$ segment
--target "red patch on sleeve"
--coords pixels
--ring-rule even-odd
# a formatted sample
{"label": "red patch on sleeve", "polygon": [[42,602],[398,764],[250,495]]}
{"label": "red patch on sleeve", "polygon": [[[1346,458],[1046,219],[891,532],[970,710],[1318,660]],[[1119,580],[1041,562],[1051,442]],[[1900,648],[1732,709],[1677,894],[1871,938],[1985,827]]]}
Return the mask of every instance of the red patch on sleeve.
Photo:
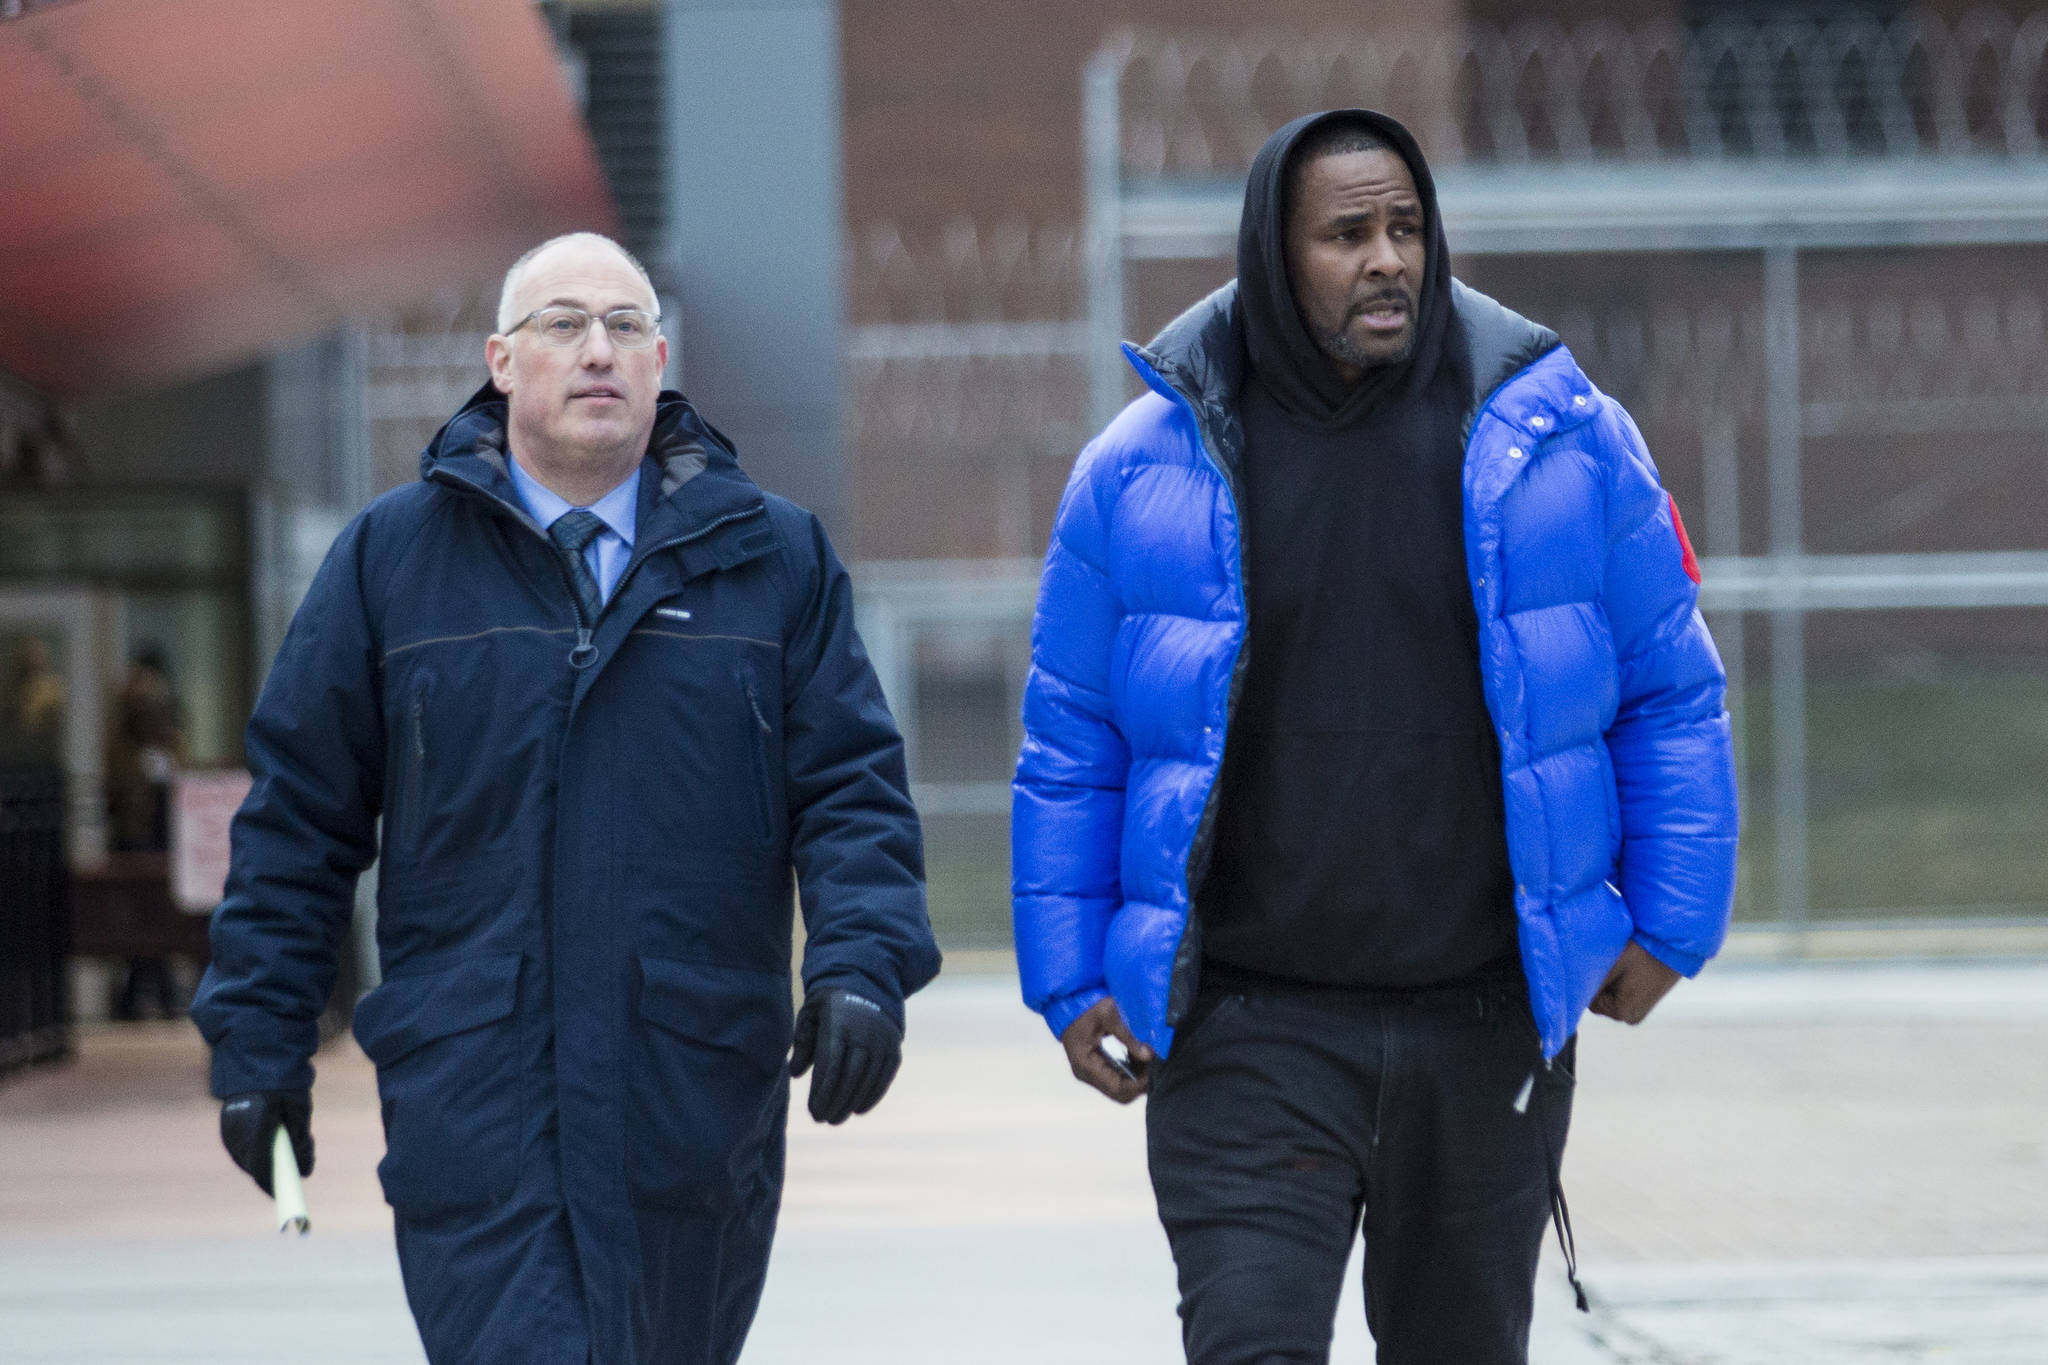
{"label": "red patch on sleeve", "polygon": [[1682,554],[1682,567],[1689,578],[1697,585],[1701,582],[1701,573],[1698,561],[1691,543],[1674,497],[1667,495],[1670,505],[1671,516]]}

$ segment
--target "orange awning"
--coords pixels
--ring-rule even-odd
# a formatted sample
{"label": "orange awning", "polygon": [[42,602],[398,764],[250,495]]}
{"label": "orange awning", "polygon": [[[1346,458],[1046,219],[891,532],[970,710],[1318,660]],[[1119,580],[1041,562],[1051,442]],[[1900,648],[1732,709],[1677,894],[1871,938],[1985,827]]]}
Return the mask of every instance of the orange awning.
{"label": "orange awning", "polygon": [[63,403],[215,370],[343,321],[372,318],[495,280],[522,249],[552,234],[579,228],[614,231],[615,208],[541,15],[529,0],[70,0],[0,24],[0,365]]}

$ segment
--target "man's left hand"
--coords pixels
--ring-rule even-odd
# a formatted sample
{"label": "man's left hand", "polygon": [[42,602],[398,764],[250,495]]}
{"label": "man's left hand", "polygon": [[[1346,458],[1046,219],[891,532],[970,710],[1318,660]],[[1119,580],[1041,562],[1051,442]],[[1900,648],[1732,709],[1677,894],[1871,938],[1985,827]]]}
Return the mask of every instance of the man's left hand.
{"label": "man's left hand", "polygon": [[824,988],[810,994],[796,1019],[791,1076],[800,1076],[816,1062],[809,1095],[809,1112],[816,1121],[838,1125],[851,1115],[870,1111],[887,1091],[899,1067],[902,1032],[877,1003],[840,988]]}
{"label": "man's left hand", "polygon": [[1630,941],[1588,1007],[1592,1012],[1632,1025],[1641,1023],[1681,978],[1681,974],[1660,961],[1636,942]]}

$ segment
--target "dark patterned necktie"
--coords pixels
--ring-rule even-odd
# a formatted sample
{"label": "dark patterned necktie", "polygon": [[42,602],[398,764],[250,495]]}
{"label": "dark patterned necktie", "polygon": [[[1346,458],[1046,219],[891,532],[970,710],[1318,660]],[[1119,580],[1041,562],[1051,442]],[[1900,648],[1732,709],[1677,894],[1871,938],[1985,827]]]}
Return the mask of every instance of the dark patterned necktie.
{"label": "dark patterned necktie", "polygon": [[550,525],[547,532],[560,551],[581,604],[583,621],[587,624],[596,622],[604,602],[597,583],[583,552],[605,528],[603,521],[586,508],[575,508],[564,514]]}

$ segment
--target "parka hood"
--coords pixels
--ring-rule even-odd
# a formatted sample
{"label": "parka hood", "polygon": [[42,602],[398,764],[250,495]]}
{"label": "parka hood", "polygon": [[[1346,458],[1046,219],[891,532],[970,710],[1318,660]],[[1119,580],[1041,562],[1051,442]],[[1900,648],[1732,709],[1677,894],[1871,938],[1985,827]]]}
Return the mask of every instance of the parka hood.
{"label": "parka hood", "polygon": [[[661,469],[661,496],[669,496],[691,479],[710,469],[745,480],[733,443],[706,420],[680,392],[665,389],[658,395],[655,421],[647,453]],[[420,476],[428,480],[436,470],[463,459],[479,460],[502,477],[506,476],[508,404],[505,396],[487,380],[427,444],[420,458]]]}
{"label": "parka hood", "polygon": [[[1241,339],[1243,309],[1238,281],[1231,281],[1190,307],[1142,347],[1125,342],[1125,353],[1145,383],[1163,397],[1184,399],[1212,430],[1233,438],[1237,422],[1235,407],[1247,364]],[[1451,290],[1466,381],[1463,427],[1469,436],[1471,423],[1491,395],[1507,381],[1562,344],[1556,332],[1530,320],[1455,279]]]}
{"label": "parka hood", "polygon": [[[665,390],[658,395],[655,421],[646,454],[659,480],[651,495],[683,514],[685,524],[709,518],[723,518],[762,504],[763,494],[739,465],[735,444],[705,419],[679,391]],[[495,498],[517,514],[524,515],[511,486],[508,468],[508,406],[505,396],[486,381],[428,443],[420,458],[420,477],[427,482],[453,482]],[[650,495],[643,492],[643,517]]]}

